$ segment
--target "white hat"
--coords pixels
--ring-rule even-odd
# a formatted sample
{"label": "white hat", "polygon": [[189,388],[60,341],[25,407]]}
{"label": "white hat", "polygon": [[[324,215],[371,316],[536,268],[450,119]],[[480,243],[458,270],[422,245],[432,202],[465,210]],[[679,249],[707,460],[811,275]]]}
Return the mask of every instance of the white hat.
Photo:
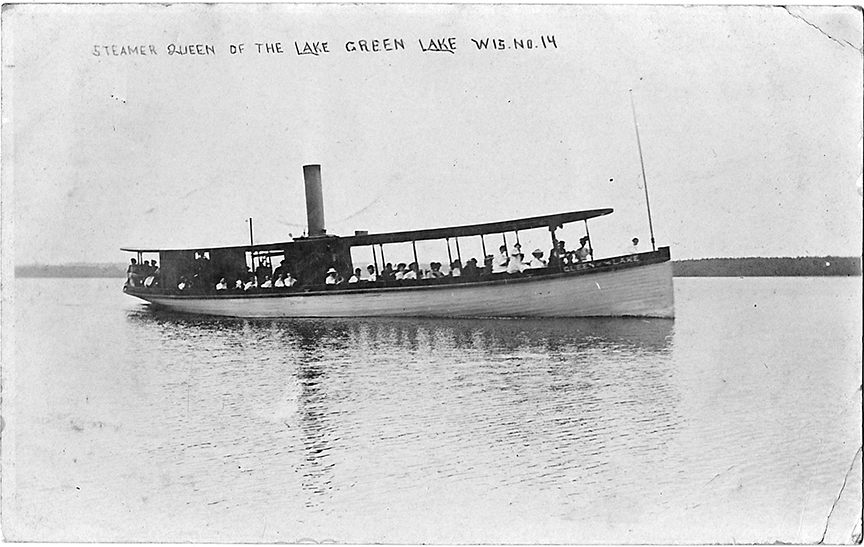
{"label": "white hat", "polygon": [[543,252],[540,248],[536,249],[532,252],[532,255],[542,255],[543,253]]}
{"label": "white hat", "polygon": [[327,273],[329,274],[331,273],[335,274],[338,273],[336,269],[334,268],[330,268]]}

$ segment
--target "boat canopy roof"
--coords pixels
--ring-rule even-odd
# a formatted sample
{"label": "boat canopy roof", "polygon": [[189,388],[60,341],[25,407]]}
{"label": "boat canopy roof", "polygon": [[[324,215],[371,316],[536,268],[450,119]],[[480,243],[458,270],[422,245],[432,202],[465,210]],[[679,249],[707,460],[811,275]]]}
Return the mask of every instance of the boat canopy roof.
{"label": "boat canopy roof", "polygon": [[[613,208],[604,208],[531,217],[513,220],[439,228],[374,234],[361,233],[352,236],[338,237],[339,241],[352,246],[365,246],[389,243],[395,243],[493,234],[544,227],[555,228],[571,223],[607,215],[613,212]],[[278,250],[295,244],[337,237],[338,236],[324,236],[312,238],[298,238],[290,242],[224,247],[215,247],[221,249],[240,249],[260,251]],[[165,249],[120,248],[124,251],[137,252],[155,252],[171,250]],[[205,249],[201,247],[194,247],[187,250]]]}
{"label": "boat canopy roof", "polygon": [[613,212],[612,208],[601,209],[563,213],[496,222],[451,227],[387,233],[362,235],[357,235],[347,238],[352,246],[356,246],[449,238],[500,233],[546,227],[557,227],[565,224],[589,219],[609,214]]}

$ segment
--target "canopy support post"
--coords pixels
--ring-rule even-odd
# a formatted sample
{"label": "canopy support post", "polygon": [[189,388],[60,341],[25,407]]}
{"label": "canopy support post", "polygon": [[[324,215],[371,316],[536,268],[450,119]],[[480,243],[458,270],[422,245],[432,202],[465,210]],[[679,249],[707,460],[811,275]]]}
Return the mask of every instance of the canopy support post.
{"label": "canopy support post", "polygon": [[563,271],[563,262],[562,258],[558,256],[558,241],[555,234],[556,228],[550,225],[549,230],[551,234],[552,244],[552,249],[548,260],[551,261],[553,257],[556,257],[556,263],[559,271]]}
{"label": "canopy support post", "polygon": [[455,241],[457,253],[457,258],[460,264],[460,268],[462,266],[462,262],[460,249],[458,239],[456,236]]}
{"label": "canopy support post", "polygon": [[253,247],[254,247],[253,228],[253,220],[250,216],[248,220],[249,224],[250,248],[250,254],[251,268],[254,275],[256,269],[255,260],[255,253]]}
{"label": "canopy support post", "polygon": [[590,233],[588,229],[588,223],[586,218],[584,222],[585,223],[585,227],[588,246],[589,254],[591,258],[592,262],[594,260],[593,251],[593,245],[592,245],[590,237]]}
{"label": "canopy support post", "polygon": [[452,260],[452,256],[450,247],[449,242],[449,238],[445,238],[447,246],[449,263],[448,264],[448,268],[452,265],[453,261]]}

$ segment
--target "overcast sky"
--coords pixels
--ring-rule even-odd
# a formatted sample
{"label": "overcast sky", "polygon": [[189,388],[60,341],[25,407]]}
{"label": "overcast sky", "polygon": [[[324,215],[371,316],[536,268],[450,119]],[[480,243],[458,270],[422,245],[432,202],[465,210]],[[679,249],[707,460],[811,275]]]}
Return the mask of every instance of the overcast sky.
{"label": "overcast sky", "polygon": [[[613,207],[616,213],[590,223],[592,241],[601,254],[610,254],[634,236],[650,239],[629,89],[636,105],[657,244],[671,246],[673,259],[744,256],[860,255],[862,243],[862,13],[848,7],[507,6],[389,5],[129,5],[3,6],[3,186],[4,246],[17,264],[127,261],[121,246],[189,247],[246,244],[249,217],[254,217],[256,242],[283,241],[304,231],[303,164],[321,163],[328,233],[348,235],[355,230],[394,231],[491,221],[590,208]],[[347,51],[348,42],[385,40],[405,43],[394,51]],[[169,45],[212,45],[213,55],[168,55]],[[504,50],[480,50],[471,39],[502,38]],[[424,51],[432,40],[455,43],[455,53]],[[278,43],[283,53],[258,53],[256,43]],[[319,55],[297,55],[296,48],[318,41]],[[533,48],[515,49],[514,39],[532,40]],[[123,55],[122,46],[138,46],[139,54]]]}

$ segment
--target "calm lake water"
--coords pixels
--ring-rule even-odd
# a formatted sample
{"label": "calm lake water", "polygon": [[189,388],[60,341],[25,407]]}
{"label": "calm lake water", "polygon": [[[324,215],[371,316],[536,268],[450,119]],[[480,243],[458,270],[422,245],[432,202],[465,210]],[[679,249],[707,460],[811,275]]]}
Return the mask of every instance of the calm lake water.
{"label": "calm lake water", "polygon": [[861,524],[861,278],[676,278],[676,320],[225,320],[158,313],[121,292],[122,279],[15,279],[14,324],[4,324],[3,530],[7,538],[46,541],[139,541],[419,543],[623,543],[786,542],[849,541]]}

